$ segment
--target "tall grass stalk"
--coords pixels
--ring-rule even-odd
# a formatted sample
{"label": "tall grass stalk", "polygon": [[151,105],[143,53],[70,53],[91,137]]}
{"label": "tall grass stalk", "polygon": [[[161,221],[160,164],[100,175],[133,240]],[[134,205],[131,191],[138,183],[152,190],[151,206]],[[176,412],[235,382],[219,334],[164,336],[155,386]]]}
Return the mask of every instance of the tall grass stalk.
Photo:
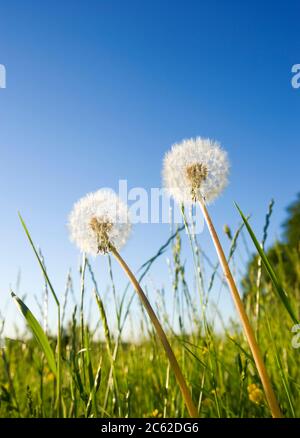
{"label": "tall grass stalk", "polygon": [[[85,254],[83,254],[82,259],[82,263],[80,267],[80,318],[81,340],[81,348],[84,349],[85,347],[86,342],[84,320],[84,306],[85,284],[85,274],[87,262],[87,259]],[[82,364],[83,376],[84,384],[86,381],[86,373],[85,360],[85,356],[83,353],[82,358]]]}
{"label": "tall grass stalk", "polygon": [[[262,275],[262,258],[258,256],[258,266],[256,282],[256,289],[257,287],[256,294],[255,312],[256,324],[256,335],[258,336],[259,332],[259,328],[260,308],[261,283]],[[265,224],[263,230],[263,237],[261,243],[261,247],[264,252],[264,250],[268,234],[268,229],[270,224],[270,220],[273,210],[274,202],[273,198],[269,204],[268,211],[265,218]]]}

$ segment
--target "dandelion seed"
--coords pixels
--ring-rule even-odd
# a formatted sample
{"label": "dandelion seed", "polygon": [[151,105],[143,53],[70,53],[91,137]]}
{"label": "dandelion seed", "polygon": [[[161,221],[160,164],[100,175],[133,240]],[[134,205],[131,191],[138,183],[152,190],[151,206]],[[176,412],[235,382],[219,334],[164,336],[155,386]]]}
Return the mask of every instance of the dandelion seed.
{"label": "dandelion seed", "polygon": [[213,201],[223,190],[226,186],[228,182],[229,168],[229,163],[226,152],[222,149],[218,143],[209,139],[205,139],[199,137],[189,139],[173,145],[171,149],[165,156],[163,166],[163,179],[165,187],[178,203],[183,203],[188,204],[197,201],[201,195],[208,203]]}
{"label": "dandelion seed", "polygon": [[131,229],[128,208],[114,192],[110,190],[101,189],[82,198],[75,204],[69,218],[69,227],[71,240],[84,252],[93,255],[108,253],[111,244],[119,250],[124,246],[129,236]]}

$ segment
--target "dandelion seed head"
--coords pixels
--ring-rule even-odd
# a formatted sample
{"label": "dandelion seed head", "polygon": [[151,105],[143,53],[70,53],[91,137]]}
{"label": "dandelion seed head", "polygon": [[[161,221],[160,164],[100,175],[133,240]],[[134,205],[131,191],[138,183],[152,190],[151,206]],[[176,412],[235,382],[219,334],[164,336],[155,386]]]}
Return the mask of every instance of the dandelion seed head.
{"label": "dandelion seed head", "polygon": [[201,196],[209,203],[213,201],[224,189],[228,183],[229,169],[229,163],[226,152],[220,147],[219,143],[209,139],[205,139],[198,137],[184,140],[180,143],[174,144],[169,152],[166,153],[163,164],[163,182],[170,195],[173,196],[178,203],[190,204],[195,201]]}
{"label": "dandelion seed head", "polygon": [[111,190],[101,189],[93,193],[88,194],[75,203],[72,212],[70,213],[68,227],[69,225],[70,236],[71,240],[84,252],[95,256],[100,253],[107,253],[112,245],[119,250],[124,246],[129,236],[131,229],[131,225],[129,217],[128,206]]}

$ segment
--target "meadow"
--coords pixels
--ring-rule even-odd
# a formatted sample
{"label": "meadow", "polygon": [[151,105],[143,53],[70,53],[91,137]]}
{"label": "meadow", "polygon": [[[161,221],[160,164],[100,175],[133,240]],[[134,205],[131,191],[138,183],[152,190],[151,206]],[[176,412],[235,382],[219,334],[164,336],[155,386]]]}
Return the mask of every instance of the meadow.
{"label": "meadow", "polygon": [[[46,333],[42,328],[43,315],[32,315],[21,298],[13,297],[28,325],[27,336],[3,340],[0,362],[0,417],[188,417],[189,415],[169,362],[150,321],[142,306],[138,342],[130,342],[123,339],[123,329],[132,312],[134,293],[129,283],[125,290],[120,290],[115,282],[110,254],[105,256],[110,276],[109,295],[114,298],[115,314],[108,313],[102,287],[98,284],[88,257],[84,257],[80,268],[81,284],[79,291],[73,291],[79,299],[71,314],[65,315],[66,303],[71,300],[72,278],[68,277],[64,301],[57,306],[59,319],[58,328],[60,335]],[[249,347],[237,318],[232,319],[220,329],[216,329],[214,319],[208,316],[212,289],[216,287],[227,293],[219,263],[209,258],[197,236],[182,227],[174,230],[156,254],[142,266],[137,275],[157,313],[180,365],[200,417],[221,417],[238,418],[271,417],[270,410]],[[299,200],[290,207],[283,238],[258,255],[257,249],[265,247],[273,205],[267,211],[264,229],[256,233],[261,238],[251,235],[250,222],[244,216],[237,231],[225,226],[223,231],[227,237],[226,257],[233,273],[240,271],[239,248],[247,247],[248,258],[241,283],[243,302],[252,325],[283,416],[300,417],[300,379],[297,328],[292,329],[296,322],[292,312],[299,314],[300,276],[299,237]],[[154,263],[165,263],[167,256],[172,285],[170,291],[160,290],[154,294],[146,279]],[[99,312],[99,320],[96,327],[91,327],[83,308],[83,300],[86,295],[93,297],[93,301]],[[35,248],[24,222],[24,227],[46,280],[45,294],[52,299],[55,294],[42,257]],[[182,239],[189,239],[192,275],[187,275],[185,260],[182,255]],[[166,307],[165,294],[172,295],[172,309]],[[222,320],[222,309],[214,305],[214,314]],[[117,330],[112,330],[112,319],[117,320]],[[2,315],[1,334],[6,321]],[[97,335],[100,326],[103,336]]]}

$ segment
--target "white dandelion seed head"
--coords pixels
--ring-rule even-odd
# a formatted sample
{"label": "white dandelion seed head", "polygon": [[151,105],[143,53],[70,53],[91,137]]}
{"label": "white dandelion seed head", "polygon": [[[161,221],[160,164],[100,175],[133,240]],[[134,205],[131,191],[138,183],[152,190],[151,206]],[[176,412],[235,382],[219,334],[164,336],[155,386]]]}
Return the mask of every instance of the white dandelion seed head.
{"label": "white dandelion seed head", "polygon": [[131,229],[131,224],[127,205],[111,190],[104,189],[88,194],[75,203],[69,217],[69,228],[71,240],[84,252],[95,256],[100,253],[105,253],[109,251],[109,245],[113,245],[118,251],[122,248],[128,239]]}
{"label": "white dandelion seed head", "polygon": [[229,170],[229,163],[227,153],[220,147],[219,143],[209,139],[205,139],[198,137],[184,140],[180,143],[173,145],[170,151],[166,153],[163,163],[163,179],[164,185],[171,196],[173,196],[178,203],[190,204],[197,199],[198,196],[202,196],[208,203],[212,202],[223,190],[226,186],[228,182]]}

